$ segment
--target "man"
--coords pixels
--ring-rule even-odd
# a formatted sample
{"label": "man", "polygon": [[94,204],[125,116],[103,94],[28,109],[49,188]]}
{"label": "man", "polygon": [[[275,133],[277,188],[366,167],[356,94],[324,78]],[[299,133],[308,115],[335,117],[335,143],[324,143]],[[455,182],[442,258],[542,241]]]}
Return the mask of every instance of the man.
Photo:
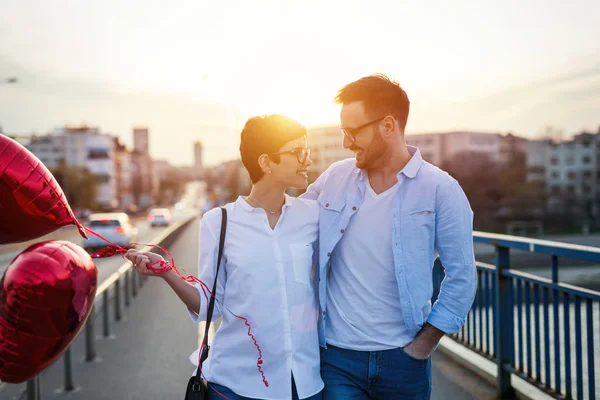
{"label": "man", "polygon": [[[355,152],[355,158],[334,163],[307,191],[303,197],[318,200],[321,206],[320,227],[320,270],[319,277],[321,372],[325,384],[324,399],[429,399],[431,390],[431,353],[443,335],[456,333],[462,326],[475,296],[476,274],[472,236],[472,212],[467,199],[458,183],[445,172],[423,160],[417,148],[406,145],[404,133],[409,113],[409,101],[404,89],[383,75],[371,75],[348,84],[337,93],[336,102],[341,104],[341,128],[344,134],[343,146]],[[445,268],[445,276],[437,302],[431,307],[433,262],[438,253]]]}

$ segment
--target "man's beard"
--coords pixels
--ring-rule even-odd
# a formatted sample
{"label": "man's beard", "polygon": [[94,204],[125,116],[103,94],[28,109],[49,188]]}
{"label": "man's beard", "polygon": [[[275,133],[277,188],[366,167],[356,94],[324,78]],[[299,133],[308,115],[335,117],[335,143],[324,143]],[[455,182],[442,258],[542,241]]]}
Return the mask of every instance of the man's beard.
{"label": "man's beard", "polygon": [[387,157],[388,144],[382,138],[378,127],[375,126],[373,138],[368,148],[362,150],[362,155],[360,160],[356,158],[356,167],[361,169],[368,170],[375,168],[384,161]]}

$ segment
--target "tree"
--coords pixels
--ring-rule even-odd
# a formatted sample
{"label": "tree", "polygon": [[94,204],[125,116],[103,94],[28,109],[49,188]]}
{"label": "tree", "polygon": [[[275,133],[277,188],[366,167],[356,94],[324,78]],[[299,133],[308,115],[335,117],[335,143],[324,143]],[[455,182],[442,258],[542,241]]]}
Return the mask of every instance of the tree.
{"label": "tree", "polygon": [[462,153],[453,158],[450,162],[445,163],[442,168],[452,175],[460,184],[468,198],[475,215],[474,223],[477,230],[503,230],[506,222],[516,220],[538,220],[544,217],[546,200],[545,187],[531,182],[527,182],[527,167],[526,156],[524,152],[516,150],[510,153],[509,159],[502,163],[496,163],[488,159],[484,153]]}
{"label": "tree", "polygon": [[555,143],[562,142],[564,135],[564,130],[556,128],[552,126],[548,125],[543,129],[538,132],[538,138],[542,140],[550,140]]}
{"label": "tree", "polygon": [[70,205],[74,209],[93,209],[97,208],[97,198],[99,182],[99,177],[89,172],[86,168],[80,167],[69,167],[64,162],[60,162],[58,166],[50,170],[53,175],[62,189]]}
{"label": "tree", "polygon": [[489,159],[487,154],[479,152],[462,152],[443,164],[441,168],[446,171],[458,181],[466,195],[469,201],[471,207],[475,214],[474,221],[475,230],[494,230],[499,228],[495,222],[494,216],[499,208],[500,203],[506,195],[505,189],[501,183],[501,176],[502,166]]}
{"label": "tree", "polygon": [[159,183],[159,189],[155,201],[158,204],[170,204],[178,198],[183,195],[187,181],[185,176],[174,169],[169,169],[166,173],[165,177],[162,178]]}
{"label": "tree", "polygon": [[498,182],[499,186],[499,190],[503,197],[512,197],[520,195],[527,191],[526,185],[527,175],[527,162],[525,153],[521,152],[513,152],[506,165],[501,168]]}
{"label": "tree", "polygon": [[225,182],[224,188],[226,192],[226,196],[225,201],[232,202],[236,200],[239,195],[248,195],[251,188],[248,180],[244,180],[240,174],[245,174],[241,160],[237,160],[229,163],[228,167],[226,171]]}

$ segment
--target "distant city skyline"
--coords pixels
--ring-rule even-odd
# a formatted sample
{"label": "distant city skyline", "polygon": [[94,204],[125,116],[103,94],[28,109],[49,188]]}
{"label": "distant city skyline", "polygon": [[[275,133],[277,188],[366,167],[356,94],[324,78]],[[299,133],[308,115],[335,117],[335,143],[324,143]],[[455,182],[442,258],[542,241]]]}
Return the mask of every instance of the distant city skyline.
{"label": "distant city skyline", "polygon": [[399,2],[275,1],[205,3],[188,0],[173,8],[156,1],[53,2],[0,0],[0,78],[18,76],[18,84],[0,85],[0,123],[6,133],[46,133],[58,126],[87,124],[117,136],[130,148],[134,126],[149,127],[151,156],[167,160],[176,165],[193,164],[193,141],[202,140],[206,166],[238,156],[239,131],[249,115],[277,112],[287,113],[306,125],[337,123],[338,110],[331,100],[339,86],[370,73],[384,72],[404,85],[412,102],[407,134],[461,130],[501,132],[532,138],[549,125],[565,131],[566,138],[583,130],[597,132],[600,121],[600,41],[600,2],[581,0],[564,3],[557,0],[508,1],[489,5],[462,0],[454,2],[433,1],[424,6]]}

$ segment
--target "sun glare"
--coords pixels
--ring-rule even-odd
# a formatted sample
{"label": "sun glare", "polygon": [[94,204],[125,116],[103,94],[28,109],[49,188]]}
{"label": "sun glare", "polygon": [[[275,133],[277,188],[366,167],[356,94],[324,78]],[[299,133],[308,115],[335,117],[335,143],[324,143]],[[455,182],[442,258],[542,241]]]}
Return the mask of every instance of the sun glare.
{"label": "sun glare", "polygon": [[307,127],[328,123],[335,123],[339,116],[339,107],[333,101],[334,89],[324,88],[315,88],[311,81],[296,80],[283,82],[269,91],[259,91],[249,88],[240,102],[240,106],[248,116],[275,113],[283,114],[293,118]]}

